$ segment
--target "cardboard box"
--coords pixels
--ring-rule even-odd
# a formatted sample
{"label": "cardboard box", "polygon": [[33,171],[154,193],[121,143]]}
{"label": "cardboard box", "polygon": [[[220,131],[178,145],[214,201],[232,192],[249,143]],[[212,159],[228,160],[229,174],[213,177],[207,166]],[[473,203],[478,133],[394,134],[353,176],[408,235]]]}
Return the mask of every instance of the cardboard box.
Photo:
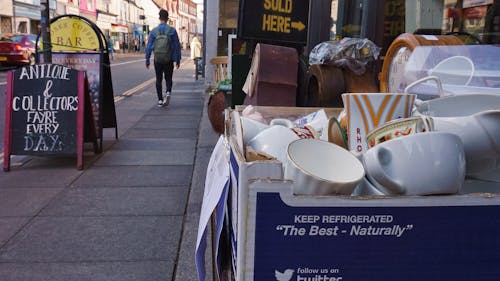
{"label": "cardboard box", "polygon": [[[291,191],[293,183],[289,181],[259,180],[249,184],[246,229],[239,229],[247,234],[244,250],[244,263],[237,280],[270,280],[333,280],[337,281],[358,280],[382,281],[389,280],[438,280],[471,281],[498,280],[500,273],[500,219],[500,194],[480,193],[459,195],[363,198],[334,196],[323,197],[307,196],[294,196]],[[472,181],[467,181],[466,185],[469,190],[485,188],[500,190],[500,183]]]}
{"label": "cardboard box", "polygon": [[[475,180],[467,180],[463,188],[464,194],[436,196],[399,196],[365,197],[337,196],[296,196],[292,194],[292,181],[283,180],[283,171],[281,163],[275,160],[247,162],[243,153],[236,144],[229,124],[226,136],[229,142],[231,184],[228,203],[233,269],[237,281],[292,280],[296,281],[397,280],[498,280],[500,273],[500,189],[500,183]],[[282,117],[294,119],[318,109],[262,107],[256,107],[267,119]],[[340,110],[334,110],[329,116],[337,114]]]}
{"label": "cardboard box", "polygon": [[[246,161],[245,154],[243,150],[236,139],[234,122],[231,118],[232,115],[229,109],[224,116],[227,116],[226,123],[226,131],[225,135],[228,140],[230,148],[230,169],[231,183],[228,204],[231,241],[233,258],[233,265],[236,275],[241,274],[244,263],[243,257],[239,257],[238,253],[245,252],[244,245],[238,241],[246,241],[246,234],[248,190],[248,185],[251,180],[260,178],[277,179],[283,179],[283,170],[282,163],[276,160],[262,160],[250,162]],[[274,118],[286,118],[291,120],[295,120],[318,110],[322,108],[275,107],[261,106],[255,106],[256,110],[261,113],[267,122]],[[328,116],[337,116],[341,109],[331,108],[325,109]],[[235,110],[241,112],[245,106],[237,106]]]}

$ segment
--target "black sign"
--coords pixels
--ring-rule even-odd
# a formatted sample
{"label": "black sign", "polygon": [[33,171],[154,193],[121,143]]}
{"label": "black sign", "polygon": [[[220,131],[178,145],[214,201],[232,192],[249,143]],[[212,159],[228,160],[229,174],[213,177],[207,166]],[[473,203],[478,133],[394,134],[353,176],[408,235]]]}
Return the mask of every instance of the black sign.
{"label": "black sign", "polygon": [[14,71],[13,76],[13,85],[14,89],[11,102],[12,130],[11,138],[12,142],[12,154],[25,155],[50,154],[76,154],[78,97],[78,71],[61,65],[42,64],[40,65],[26,66]]}
{"label": "black sign", "polygon": [[72,69],[66,66],[54,64],[39,64],[24,67],[8,72],[5,128],[4,165],[4,171],[10,171],[10,155],[77,155],[77,169],[83,169],[83,141],[93,142],[94,152],[98,152],[98,147],[94,120],[85,72]]}
{"label": "black sign", "polygon": [[307,45],[308,18],[309,12],[309,0],[241,0],[239,9],[238,30],[238,37],[245,39],[265,40],[279,42],[298,43],[296,44]]}

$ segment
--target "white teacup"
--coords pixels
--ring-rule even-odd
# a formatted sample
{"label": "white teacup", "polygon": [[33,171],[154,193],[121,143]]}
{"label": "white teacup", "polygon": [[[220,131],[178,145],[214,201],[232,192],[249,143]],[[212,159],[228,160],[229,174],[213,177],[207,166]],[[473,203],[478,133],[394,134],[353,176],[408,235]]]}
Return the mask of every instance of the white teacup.
{"label": "white teacup", "polygon": [[437,132],[430,132],[411,135],[384,142],[366,151],[363,155],[363,160],[366,172],[370,179],[383,187],[389,192],[394,194],[415,195],[444,194],[458,193],[463,184],[465,176],[465,157],[463,145],[459,137],[451,133]]}
{"label": "white teacup", "polygon": [[364,177],[364,169],[362,164],[353,154],[341,147],[332,143],[316,139],[302,139],[291,142],[288,146],[287,151],[287,160],[285,166],[285,179],[293,180],[293,193],[299,195],[318,195],[341,194],[350,195],[358,184]]}
{"label": "white teacup", "polygon": [[283,126],[289,128],[295,127],[292,121],[288,119],[284,118],[275,118],[270,121],[270,125],[278,125]]}
{"label": "white teacup", "polygon": [[242,116],[240,117],[242,128],[243,141],[245,145],[254,137],[259,133],[264,130],[270,127],[266,124],[261,122],[247,117]]}
{"label": "white teacup", "polygon": [[301,139],[300,137],[289,128],[279,125],[273,125],[263,130],[250,140],[247,145],[253,148],[253,150],[266,153],[276,158],[283,163],[286,161],[286,151],[288,144],[295,140]]}
{"label": "white teacup", "polygon": [[460,138],[464,146],[466,161],[466,169],[467,175],[473,175],[500,167],[500,110],[488,110],[467,116],[451,117],[431,117],[434,128],[437,131],[453,133]]}

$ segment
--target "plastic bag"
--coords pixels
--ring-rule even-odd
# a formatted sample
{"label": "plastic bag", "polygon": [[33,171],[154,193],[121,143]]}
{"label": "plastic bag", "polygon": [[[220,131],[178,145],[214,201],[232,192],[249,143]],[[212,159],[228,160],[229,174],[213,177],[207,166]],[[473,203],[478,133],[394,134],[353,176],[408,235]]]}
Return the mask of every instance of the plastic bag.
{"label": "plastic bag", "polygon": [[359,76],[365,72],[367,63],[377,59],[381,49],[368,39],[352,38],[344,38],[338,41],[325,41],[315,46],[312,50],[309,57],[309,64],[331,64],[339,67],[348,68]]}

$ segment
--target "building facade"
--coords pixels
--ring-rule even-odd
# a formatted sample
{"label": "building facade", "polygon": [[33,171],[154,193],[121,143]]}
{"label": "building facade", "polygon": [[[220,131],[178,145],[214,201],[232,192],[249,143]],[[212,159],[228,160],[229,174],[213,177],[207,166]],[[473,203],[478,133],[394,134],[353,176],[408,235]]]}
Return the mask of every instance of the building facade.
{"label": "building facade", "polygon": [[187,49],[192,39],[197,33],[197,4],[190,0],[155,0],[155,4],[156,2],[160,8],[165,9],[169,12],[169,25],[173,26],[177,30],[180,42],[182,48]]}
{"label": "building facade", "polygon": [[[71,14],[83,17],[95,23],[105,36],[113,38],[115,51],[143,51],[148,38],[149,31],[159,23],[158,13],[161,8],[167,9],[170,14],[170,24],[175,27],[178,32],[182,47],[187,48],[192,38],[198,33],[197,4],[189,0],[49,0],[50,19],[57,16]],[[0,33],[27,33],[38,34],[40,30],[40,0],[0,0]]]}

